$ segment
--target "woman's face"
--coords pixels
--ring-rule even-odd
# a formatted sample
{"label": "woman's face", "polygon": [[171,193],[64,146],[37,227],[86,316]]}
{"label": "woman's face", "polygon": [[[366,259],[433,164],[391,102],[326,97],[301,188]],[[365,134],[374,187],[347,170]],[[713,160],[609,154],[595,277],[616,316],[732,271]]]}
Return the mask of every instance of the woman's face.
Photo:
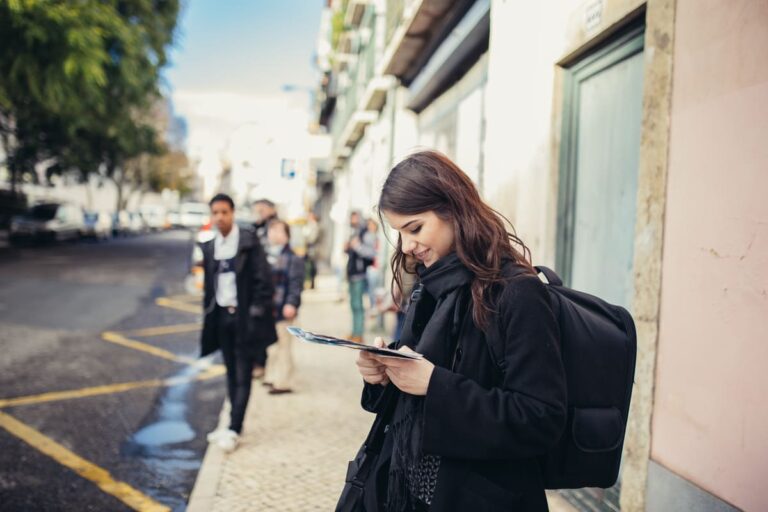
{"label": "woman's face", "polygon": [[289,240],[287,235],[283,226],[279,224],[275,224],[270,226],[268,230],[268,237],[269,241],[272,245],[281,247],[287,244]]}
{"label": "woman's face", "polygon": [[411,255],[428,267],[446,255],[453,251],[454,237],[453,223],[443,220],[432,211],[409,215],[401,215],[385,210],[383,216],[391,226],[399,232],[402,242],[402,252]]}

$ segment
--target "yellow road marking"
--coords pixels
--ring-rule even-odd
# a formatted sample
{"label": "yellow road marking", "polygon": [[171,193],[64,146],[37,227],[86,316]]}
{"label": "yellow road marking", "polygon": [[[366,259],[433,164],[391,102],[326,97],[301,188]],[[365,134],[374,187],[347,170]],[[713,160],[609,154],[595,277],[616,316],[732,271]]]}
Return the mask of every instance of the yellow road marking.
{"label": "yellow road marking", "polygon": [[0,412],[0,426],[29,445],[98,486],[102,491],[115,497],[133,509],[144,512],[164,512],[172,510],[159,503],[125,483],[114,479],[108,471],[82,458],[55,441],[7,414]]}
{"label": "yellow road marking", "polygon": [[0,399],[0,408],[19,406],[72,399],[125,392],[135,389],[157,387],[168,387],[189,382],[207,380],[225,374],[225,369],[223,365],[213,365],[205,371],[190,377],[176,377],[165,379],[155,379],[112,384],[65,391],[50,392],[41,394],[11,398]]}
{"label": "yellow road marking", "polygon": [[202,313],[202,307],[199,303],[197,304],[192,304],[180,301],[172,300],[165,298],[159,298],[155,300],[157,305],[189,313]]}
{"label": "yellow road marking", "polygon": [[137,350],[143,351],[161,358],[167,359],[176,362],[187,364],[194,364],[197,360],[187,357],[177,355],[171,352],[149,344],[130,339],[115,332],[107,331],[102,334],[102,338],[106,341],[120,345]]}
{"label": "yellow road marking", "polygon": [[198,331],[202,327],[200,323],[190,323],[186,324],[182,324],[140,329],[122,333],[127,335],[143,337],[148,337]]}

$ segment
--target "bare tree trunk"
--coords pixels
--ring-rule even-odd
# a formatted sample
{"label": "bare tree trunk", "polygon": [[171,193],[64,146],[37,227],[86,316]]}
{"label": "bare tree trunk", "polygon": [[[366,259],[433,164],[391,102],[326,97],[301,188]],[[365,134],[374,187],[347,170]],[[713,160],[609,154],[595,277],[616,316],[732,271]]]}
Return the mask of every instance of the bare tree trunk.
{"label": "bare tree trunk", "polygon": [[124,174],[122,170],[119,173],[119,177],[116,177],[115,172],[110,173],[110,178],[115,185],[117,194],[116,205],[116,212],[118,213],[124,209],[124,197],[123,199],[124,192],[123,188],[124,180]]}

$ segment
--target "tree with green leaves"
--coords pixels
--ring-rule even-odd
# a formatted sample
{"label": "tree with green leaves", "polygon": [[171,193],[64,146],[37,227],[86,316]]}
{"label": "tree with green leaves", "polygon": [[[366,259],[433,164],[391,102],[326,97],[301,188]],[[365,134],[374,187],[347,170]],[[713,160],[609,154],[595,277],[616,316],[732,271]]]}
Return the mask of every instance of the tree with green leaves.
{"label": "tree with green leaves", "polygon": [[34,175],[35,166],[45,162],[48,175],[76,169],[84,176],[97,171],[111,178],[126,179],[126,164],[144,154],[161,154],[163,149],[149,112],[160,97],[159,86],[161,71],[167,62],[167,49],[172,42],[179,10],[179,0],[0,0],[0,138],[6,154],[6,163],[14,181],[25,175]]}

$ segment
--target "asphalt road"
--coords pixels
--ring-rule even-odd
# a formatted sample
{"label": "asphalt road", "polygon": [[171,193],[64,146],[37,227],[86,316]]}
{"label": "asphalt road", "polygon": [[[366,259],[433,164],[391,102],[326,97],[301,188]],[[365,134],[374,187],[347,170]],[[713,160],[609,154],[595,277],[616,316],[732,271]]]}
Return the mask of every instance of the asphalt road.
{"label": "asphalt road", "polygon": [[[191,250],[190,234],[184,232],[172,232],[110,241],[0,250],[0,511],[54,510],[184,510],[205,450],[205,433],[214,428],[224,396],[224,384],[216,366],[209,368],[193,365],[198,349],[199,302],[193,297],[186,297],[183,283]],[[166,305],[158,305],[157,298],[172,297]]]}

